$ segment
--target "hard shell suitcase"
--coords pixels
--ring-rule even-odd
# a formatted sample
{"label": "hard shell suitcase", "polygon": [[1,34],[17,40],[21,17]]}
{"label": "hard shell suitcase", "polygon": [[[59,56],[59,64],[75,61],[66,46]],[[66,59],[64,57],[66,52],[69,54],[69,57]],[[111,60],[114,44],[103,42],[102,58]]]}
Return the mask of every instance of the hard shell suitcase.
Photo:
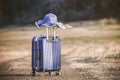
{"label": "hard shell suitcase", "polygon": [[52,71],[55,71],[56,73],[56,75],[60,75],[61,63],[61,42],[59,37],[57,36],[55,36],[55,31],[53,27],[54,36],[48,36],[48,28],[46,28],[46,32],[47,36],[48,37],[44,36],[33,37],[32,42],[32,69],[31,76],[34,76],[35,75],[35,71],[40,72],[42,73],[40,74],[44,75],[45,72],[49,72],[49,75],[52,75]]}

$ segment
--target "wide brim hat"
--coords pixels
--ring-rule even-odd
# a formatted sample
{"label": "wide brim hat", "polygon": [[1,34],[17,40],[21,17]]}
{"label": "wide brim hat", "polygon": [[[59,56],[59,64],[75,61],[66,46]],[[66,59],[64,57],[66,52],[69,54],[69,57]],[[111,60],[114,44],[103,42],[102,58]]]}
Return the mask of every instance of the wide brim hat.
{"label": "wide brim hat", "polygon": [[43,26],[50,27],[57,27],[63,29],[67,28],[71,28],[73,27],[67,24],[67,25],[62,24],[64,23],[58,22],[57,21],[57,16],[55,14],[51,13],[47,14],[46,14],[44,18],[42,19],[44,20],[39,20],[35,22],[35,25],[39,28]]}
{"label": "wide brim hat", "polygon": [[36,26],[39,27],[45,26],[48,27],[53,27],[57,25],[57,16],[55,14],[51,13],[47,14],[46,14],[44,18],[42,19],[44,20],[39,20],[36,22],[35,23]]}

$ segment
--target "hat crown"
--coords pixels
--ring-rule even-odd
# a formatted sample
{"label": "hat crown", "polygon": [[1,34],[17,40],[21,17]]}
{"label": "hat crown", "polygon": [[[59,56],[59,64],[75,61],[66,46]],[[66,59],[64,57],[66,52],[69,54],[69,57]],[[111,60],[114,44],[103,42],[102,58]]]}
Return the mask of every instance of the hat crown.
{"label": "hat crown", "polygon": [[57,21],[57,16],[55,14],[51,13],[47,14],[46,14],[43,20],[43,23],[50,23],[55,24]]}
{"label": "hat crown", "polygon": [[57,16],[55,14],[51,13],[47,14],[46,14],[44,18],[42,19],[44,20],[39,20],[35,22],[36,26],[39,27],[45,26],[48,27],[53,27],[57,25]]}

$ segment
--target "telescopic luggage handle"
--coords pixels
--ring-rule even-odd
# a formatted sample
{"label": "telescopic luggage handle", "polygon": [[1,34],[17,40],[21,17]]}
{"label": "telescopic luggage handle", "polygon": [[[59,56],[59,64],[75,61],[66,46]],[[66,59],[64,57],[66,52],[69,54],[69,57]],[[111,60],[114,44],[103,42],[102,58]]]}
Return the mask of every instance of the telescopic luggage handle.
{"label": "telescopic luggage handle", "polygon": [[[55,27],[53,27],[53,40],[57,39],[56,38],[56,34]],[[46,28],[46,38],[48,41],[49,37],[49,31],[47,26]]]}
{"label": "telescopic luggage handle", "polygon": [[[36,22],[35,23],[38,28],[39,28],[43,26],[47,27],[46,28],[46,35],[47,41],[49,38],[49,36],[48,33],[49,35],[48,30],[49,27],[53,27],[53,37],[51,37],[53,41],[54,40],[56,39],[56,35],[55,28],[57,27],[63,29],[67,28],[61,23],[57,21],[57,16],[55,14],[51,13],[48,14],[46,14],[44,18],[42,19],[44,20],[39,20]],[[69,29],[71,26],[67,25]]]}

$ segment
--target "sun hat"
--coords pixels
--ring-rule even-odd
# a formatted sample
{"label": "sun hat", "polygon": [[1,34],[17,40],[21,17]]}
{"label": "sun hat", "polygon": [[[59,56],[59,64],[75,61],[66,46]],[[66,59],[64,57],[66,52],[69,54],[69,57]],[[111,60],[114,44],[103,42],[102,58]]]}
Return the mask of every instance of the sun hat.
{"label": "sun hat", "polygon": [[35,23],[37,27],[41,27],[44,26],[49,27],[53,27],[57,25],[57,16],[55,14],[51,13],[47,14],[46,14],[44,18],[42,19],[44,20],[39,20],[36,22]]}
{"label": "sun hat", "polygon": [[55,14],[51,13],[47,14],[46,14],[44,18],[42,19],[44,20],[39,20],[35,22],[35,25],[39,28],[43,26],[50,27],[57,27],[62,29],[71,28],[73,27],[67,24],[68,25],[66,25],[62,23],[57,21],[57,16]]}

